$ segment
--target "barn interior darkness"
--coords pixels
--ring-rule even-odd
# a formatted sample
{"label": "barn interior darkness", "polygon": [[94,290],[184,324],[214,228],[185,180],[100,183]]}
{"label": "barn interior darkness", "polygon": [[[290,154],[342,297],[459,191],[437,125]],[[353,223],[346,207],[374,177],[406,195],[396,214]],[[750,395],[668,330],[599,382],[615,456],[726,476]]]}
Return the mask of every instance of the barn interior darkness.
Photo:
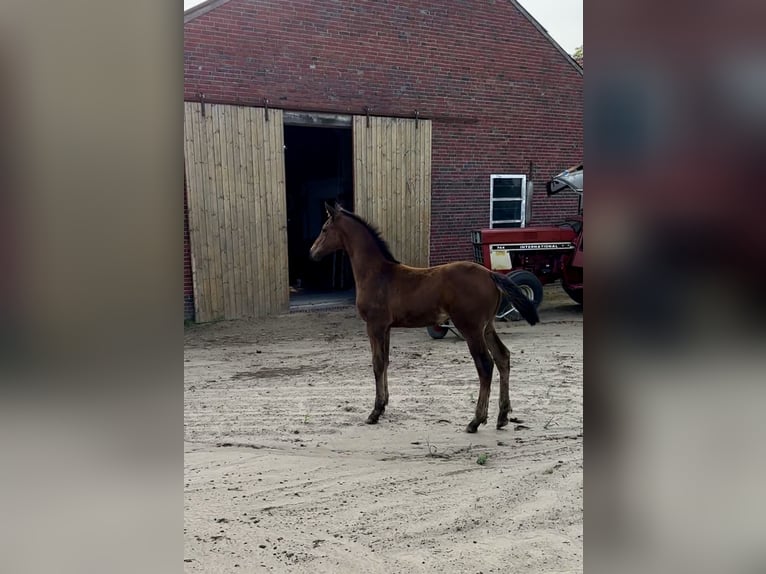
{"label": "barn interior darkness", "polygon": [[324,203],[338,201],[349,210],[353,208],[352,130],[348,128],[311,127],[287,125],[284,129],[287,211],[289,278],[291,299],[304,294],[331,293],[352,290],[354,285],[350,264],[347,255],[341,252],[329,255],[319,262],[312,261],[309,257],[309,249],[319,233],[326,218]]}

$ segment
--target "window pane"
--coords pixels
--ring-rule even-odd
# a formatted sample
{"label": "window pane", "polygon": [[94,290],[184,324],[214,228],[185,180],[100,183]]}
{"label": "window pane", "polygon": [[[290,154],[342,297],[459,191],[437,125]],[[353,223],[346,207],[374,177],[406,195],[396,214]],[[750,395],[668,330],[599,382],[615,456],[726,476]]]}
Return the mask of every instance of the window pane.
{"label": "window pane", "polygon": [[497,178],[492,180],[493,182],[493,198],[515,198],[522,199],[522,179],[518,178]]}
{"label": "window pane", "polygon": [[503,220],[521,220],[521,201],[493,201],[493,209],[492,218],[494,221]]}
{"label": "window pane", "polygon": [[494,223],[491,228],[518,228],[522,225],[521,224],[520,222],[507,222],[503,223]]}

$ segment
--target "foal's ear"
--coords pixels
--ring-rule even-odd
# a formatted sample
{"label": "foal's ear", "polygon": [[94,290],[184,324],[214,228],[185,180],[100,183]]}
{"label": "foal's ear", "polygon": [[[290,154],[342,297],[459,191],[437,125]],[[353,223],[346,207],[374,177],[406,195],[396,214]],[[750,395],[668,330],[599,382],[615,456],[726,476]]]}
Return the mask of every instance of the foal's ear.
{"label": "foal's ear", "polygon": [[339,207],[337,205],[332,207],[329,203],[325,202],[325,207],[328,217],[332,219],[333,218],[337,215]]}

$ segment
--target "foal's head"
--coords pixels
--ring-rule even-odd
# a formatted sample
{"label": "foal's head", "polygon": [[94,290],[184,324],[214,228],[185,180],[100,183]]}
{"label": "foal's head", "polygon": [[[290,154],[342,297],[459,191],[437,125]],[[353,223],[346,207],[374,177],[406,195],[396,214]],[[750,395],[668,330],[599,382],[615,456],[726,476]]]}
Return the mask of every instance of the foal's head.
{"label": "foal's head", "polygon": [[343,215],[340,207],[336,205],[334,208],[325,202],[325,208],[329,217],[324,224],[319,235],[313,244],[310,250],[310,256],[314,261],[318,261],[328,254],[343,248],[341,236],[338,226],[338,219]]}

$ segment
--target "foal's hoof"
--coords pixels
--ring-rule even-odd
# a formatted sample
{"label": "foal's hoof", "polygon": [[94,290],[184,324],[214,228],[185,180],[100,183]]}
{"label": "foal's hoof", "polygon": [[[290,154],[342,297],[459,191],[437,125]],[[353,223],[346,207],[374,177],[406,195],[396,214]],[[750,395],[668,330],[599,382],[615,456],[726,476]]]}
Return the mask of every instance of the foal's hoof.
{"label": "foal's hoof", "polygon": [[468,433],[476,433],[480,424],[482,424],[478,421],[474,420],[467,425],[465,431]]}
{"label": "foal's hoof", "polygon": [[475,418],[469,423],[465,429],[467,433],[476,433],[478,428],[480,424],[486,424],[487,420],[485,416],[483,419],[479,419]]}
{"label": "foal's hoof", "polygon": [[509,423],[507,416],[503,416],[505,417],[500,417],[498,418],[496,428],[500,429],[508,425]]}
{"label": "foal's hoof", "polygon": [[380,416],[381,412],[377,411],[373,411],[369,416],[365,422],[367,424],[377,424]]}

